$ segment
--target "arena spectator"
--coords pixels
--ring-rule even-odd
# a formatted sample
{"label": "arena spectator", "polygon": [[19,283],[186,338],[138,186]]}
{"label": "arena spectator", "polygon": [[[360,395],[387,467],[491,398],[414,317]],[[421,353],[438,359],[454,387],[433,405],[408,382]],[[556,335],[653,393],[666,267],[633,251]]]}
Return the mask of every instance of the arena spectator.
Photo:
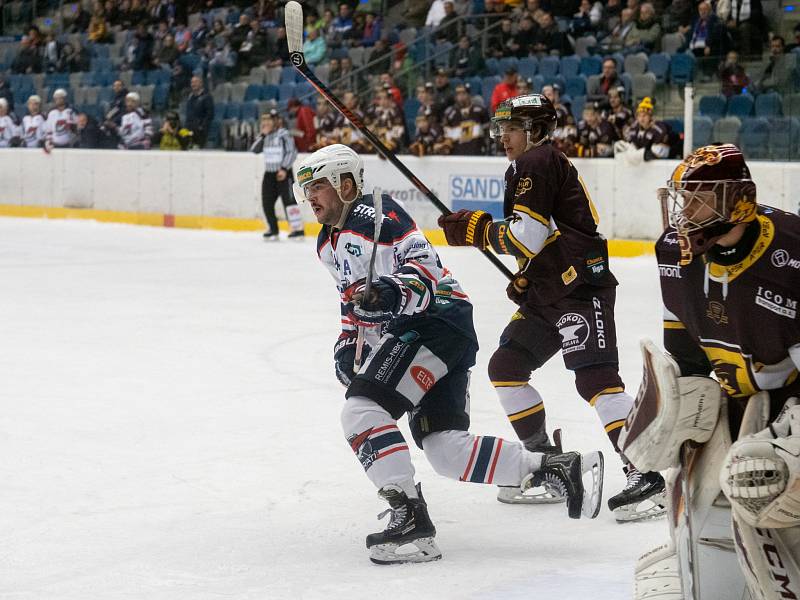
{"label": "arena spectator", "polygon": [[688,32],[688,46],[690,50],[700,61],[700,66],[705,76],[708,76],[718,62],[720,57],[724,55],[729,46],[729,33],[717,16],[713,14],[710,2],[704,1],[698,5],[698,14]]}
{"label": "arena spectator", "polygon": [[487,34],[487,45],[489,56],[495,58],[501,58],[514,55],[514,51],[510,48],[514,38],[513,25],[511,19],[503,19],[499,28],[495,28]]}
{"label": "arena spectator", "polygon": [[196,75],[192,77],[190,82],[191,92],[188,97],[186,103],[186,128],[192,132],[193,136],[192,142],[201,148],[205,147],[210,127],[214,117],[215,109],[213,97],[206,90],[201,77]]}
{"label": "arena spectator", "polygon": [[212,29],[208,36],[216,41],[220,38],[224,38],[225,40],[229,42],[230,32],[226,28],[222,20],[217,19],[213,21]]}
{"label": "arena spectator", "polygon": [[519,77],[517,83],[517,92],[519,96],[526,95],[533,93],[533,80],[530,78],[525,78]]}
{"label": "arena spectator", "polygon": [[48,33],[46,37],[43,52],[44,71],[47,73],[62,72],[66,71],[66,66],[63,60],[63,45],[58,42],[52,33]]}
{"label": "arena spectator", "polygon": [[410,153],[422,157],[430,155],[442,155],[450,153],[451,145],[450,141],[445,138],[443,130],[436,117],[432,112],[429,111],[424,114],[421,114],[416,117],[416,132],[412,142],[409,146]]}
{"label": "arena spectator", "polygon": [[41,98],[37,95],[33,95],[28,98],[27,104],[28,114],[23,117],[21,130],[22,144],[24,147],[31,148],[43,147],[45,140],[45,118],[41,111]]}
{"label": "arena spectator", "polygon": [[575,152],[577,157],[597,157],[604,158],[613,156],[613,145],[617,138],[616,130],[609,122],[603,119],[599,109],[595,104],[590,103],[585,106],[583,113],[583,120],[577,125],[577,140],[575,146]]}
{"label": "arena spectator", "polygon": [[175,45],[180,53],[190,52],[192,48],[192,36],[191,32],[183,21],[178,21],[174,28],[173,35],[175,41]]}
{"label": "arena spectator", "polygon": [[625,90],[624,86],[610,89],[608,93],[608,106],[604,112],[604,117],[614,128],[616,132],[616,139],[624,140],[628,129],[632,124],[634,120],[634,116],[632,110],[625,104],[624,100]]}
{"label": "arena spectator", "polygon": [[626,37],[625,44],[625,50],[628,52],[634,52],[643,51],[649,53],[656,51],[660,48],[660,42],[662,35],[661,26],[658,22],[653,4],[649,2],[645,2],[640,6],[639,17]]}
{"label": "arena spectator", "polygon": [[606,102],[609,90],[622,85],[617,69],[616,61],[612,58],[606,58],[602,64],[602,68],[601,77],[590,82],[587,87],[587,100],[594,102]]}
{"label": "arena spectator", "polygon": [[[237,61],[239,66],[239,72],[243,74],[249,73],[250,69],[264,63],[271,54],[273,54],[270,42],[266,32],[261,26],[260,22],[253,19],[250,23],[250,28],[244,41],[240,47],[238,53]],[[323,59],[325,45],[324,41],[319,35],[318,31],[315,30],[314,34],[318,39],[322,41],[323,53]]]}
{"label": "arena spectator", "polygon": [[453,49],[450,59],[450,66],[455,77],[464,78],[475,76],[482,76],[486,68],[484,59],[482,53],[478,44],[472,45],[470,39],[467,35],[462,35],[459,39],[457,47]]}
{"label": "arena spectator", "polygon": [[794,42],[786,46],[786,52],[793,52],[796,48],[800,47],[800,22],[793,29]]}
{"label": "arena spectator", "polygon": [[626,47],[628,37],[635,24],[634,17],[634,11],[630,8],[625,7],[621,12],[619,21],[602,41],[600,47],[604,52],[611,53],[620,52]]}
{"label": "arena spectator", "polygon": [[445,135],[452,145],[452,154],[461,155],[480,155],[484,153],[486,144],[486,135],[489,118],[485,108],[475,105],[466,86],[460,83],[455,89],[455,104],[445,110],[443,122],[445,129]]}
{"label": "arena spectator", "polygon": [[599,28],[598,32],[599,36],[604,36],[609,34],[617,26],[620,21],[623,8],[621,0],[607,0],[607,2],[602,6],[600,14],[600,20],[597,25]]}
{"label": "arena spectator", "polygon": [[420,102],[420,106],[417,112],[418,115],[423,114],[428,111],[435,115],[437,119],[443,118],[443,114],[446,107],[439,105],[436,101],[436,97],[435,88],[433,82],[426,82],[425,86],[421,86],[421,93],[418,93],[417,98]]}
{"label": "arena spectator", "polygon": [[387,90],[399,108],[402,107],[403,101],[403,97],[400,88],[396,85],[392,74],[388,72],[380,75],[380,82],[383,88]]}
{"label": "arena spectator", "polygon": [[738,50],[743,57],[760,57],[763,48],[764,30],[764,15],[761,0],[719,0],[717,4],[717,15],[723,20],[734,38]]}
{"label": "arena spectator", "polygon": [[115,147],[116,143],[116,138],[107,130],[99,125],[95,119],[84,112],[78,112],[76,119],[76,130],[75,147],[85,149],[109,149]]}
{"label": "arena spectator", "polygon": [[666,7],[663,18],[663,25],[665,33],[670,33],[678,31],[687,32],[692,25],[694,4],[692,0],[674,0]]}
{"label": "arena spectator", "polygon": [[335,35],[335,41],[337,45],[342,45],[351,38],[351,33],[353,26],[352,10],[349,4],[345,3],[341,3],[339,6],[338,14],[333,24],[333,31]]}
{"label": "arena spectator", "polygon": [[509,47],[514,56],[520,58],[528,56],[531,52],[537,40],[537,31],[532,16],[526,15],[522,17],[517,33],[510,40]]}
{"label": "arena spectator", "polygon": [[23,36],[20,42],[19,49],[12,63],[11,70],[13,74],[26,74],[41,72],[41,61],[39,52],[35,43],[27,36]]}
{"label": "arena spectator", "polygon": [[376,93],[375,103],[367,113],[368,122],[376,135],[389,150],[397,150],[402,142],[405,132],[405,128],[402,113],[388,92],[382,89]]}
{"label": "arena spectator", "polygon": [[719,66],[719,76],[721,83],[721,93],[727,97],[740,94],[751,85],[751,81],[744,68],[739,62],[739,57],[736,51],[728,51],[725,61]]}
{"label": "arena spectator", "polygon": [[286,39],[286,31],[284,27],[278,27],[276,31],[276,39],[273,48],[274,56],[267,59],[267,67],[276,67],[290,64],[289,63],[289,56],[288,47]]}
{"label": "arena spectator", "polygon": [[551,101],[556,112],[556,127],[561,128],[575,124],[575,120],[572,114],[570,107],[563,103],[561,99],[561,87],[556,83],[551,85],[546,85],[542,87],[542,94]]}
{"label": "arena spectator", "polygon": [[181,127],[180,118],[177,112],[173,111],[169,111],[166,116],[160,130],[154,139],[154,143],[160,150],[177,151],[184,151],[189,149],[193,142],[193,133],[189,128]]}
{"label": "arena spectator", "polygon": [[668,158],[671,150],[671,130],[667,124],[653,119],[653,104],[651,98],[645,97],[637,108],[636,121],[629,129],[625,139],[637,149],[644,149],[643,160],[662,159]]}
{"label": "arena spectator", "polygon": [[134,70],[147,70],[151,67],[154,42],[153,36],[148,31],[145,24],[139,23],[136,27],[136,31],[126,51],[126,56],[129,67]]}
{"label": "arena spectator", "polygon": [[455,44],[458,39],[460,31],[460,18],[455,9],[455,3],[451,0],[445,0],[444,6],[445,10],[445,14],[438,25],[437,36],[445,39],[449,42]]}
{"label": "arena spectator", "polygon": [[430,5],[425,22],[425,26],[428,27],[434,28],[438,27],[441,22],[444,18],[446,14],[445,5],[445,0],[434,0]]}
{"label": "arena spectator", "polygon": [[575,38],[586,36],[595,33],[595,25],[592,20],[592,3],[588,0],[581,0],[578,10],[573,16],[569,28],[569,33]]}
{"label": "arena spectator", "polygon": [[446,69],[442,68],[436,70],[436,72],[434,79],[434,102],[440,107],[442,111],[447,107],[453,104],[454,100],[453,90],[450,82],[448,74]]}
{"label": "arena spectator", "polygon": [[231,46],[232,50],[238,53],[241,47],[251,30],[250,27],[250,17],[246,12],[242,12],[239,17],[239,21],[233,28],[228,36],[228,40]]}
{"label": "arena spectator", "polygon": [[759,93],[774,91],[785,94],[793,92],[793,74],[796,64],[796,55],[785,53],[785,43],[783,38],[779,36],[773,36],[770,42],[770,54],[767,65],[761,77],[757,83],[756,88]]}
{"label": "arena spectator", "polygon": [[337,130],[338,113],[331,108],[331,106],[326,99],[320,97],[317,101],[317,109],[314,118],[314,125],[316,132],[316,141],[314,145],[310,150],[313,151],[332,144],[337,143],[339,138]]}
{"label": "arena spectator", "polygon": [[551,13],[543,12],[540,18],[539,25],[533,46],[533,53],[539,55],[543,55],[551,53],[565,54],[567,49],[567,44],[565,36],[560,30]]}
{"label": "arena spectator", "polygon": [[154,66],[159,67],[171,67],[179,57],[179,53],[175,44],[175,40],[173,36],[168,33],[164,38],[161,48],[153,59]]}
{"label": "arena spectator", "polygon": [[518,95],[517,88],[517,82],[518,78],[517,69],[513,67],[509,67],[505,72],[503,81],[496,85],[492,93],[490,104],[491,112],[493,115],[498,104],[507,99],[512,98]]}
{"label": "arena spectator", "polygon": [[371,12],[365,14],[365,24],[360,45],[364,47],[372,47],[377,41],[381,37],[382,25],[381,19]]}
{"label": "arena spectator", "polygon": [[[388,39],[384,36],[377,41],[369,55],[367,71],[370,75],[378,75],[381,73],[389,71],[391,67],[392,57],[392,50],[389,44]],[[345,57],[343,57],[342,61],[343,71]]]}
{"label": "arena spectator", "polygon": [[21,134],[19,126],[16,120],[9,110],[8,102],[4,99],[0,99],[0,148],[7,148],[16,146],[21,143]]}
{"label": "arena spectator", "polygon": [[152,126],[152,122],[148,114],[141,106],[141,100],[139,94],[135,92],[129,92],[126,96],[125,102],[126,106],[126,111],[122,118],[121,124],[116,132],[120,139],[120,148],[131,150],[145,150],[150,148],[153,134]]}
{"label": "arena spectator", "polygon": [[77,72],[86,72],[90,70],[91,57],[87,47],[81,44],[80,40],[76,39],[72,43],[63,45],[63,60],[67,71],[74,73]]}
{"label": "arena spectator", "polygon": [[205,47],[206,43],[210,38],[210,32],[206,18],[201,18],[192,34],[192,47],[196,49],[200,49]]}
{"label": "arena spectator", "polygon": [[312,29],[307,35],[305,42],[303,44],[303,50],[306,62],[311,66],[315,66],[320,63],[325,59],[327,52],[327,46],[325,40],[319,35],[319,31],[316,29]]}
{"label": "arena spectator", "polygon": [[296,147],[299,152],[309,152],[311,148],[316,142],[316,130],[314,122],[314,111],[308,106],[302,103],[296,98],[291,98],[288,102],[287,111],[290,117],[294,119],[295,123],[293,130],[291,131]]}
{"label": "arena spectator", "polygon": [[95,43],[106,43],[108,36],[108,26],[103,9],[98,6],[94,11],[90,21],[88,33],[88,41]]}
{"label": "arena spectator", "polygon": [[14,95],[9,83],[4,74],[0,71],[0,99],[4,99],[8,102],[9,112],[14,112]]}
{"label": "arena spectator", "polygon": [[[368,153],[374,151],[370,143],[366,141],[362,134],[341,114],[337,114],[337,129],[340,143],[350,146],[354,150],[358,153]],[[354,114],[359,121],[364,122],[366,118],[360,107],[360,101],[358,95],[351,91],[347,91],[342,98],[343,102],[350,112]]]}
{"label": "arena spectator", "polygon": [[72,147],[75,141],[76,115],[74,111],[69,105],[67,101],[67,92],[63,89],[58,88],[53,94],[53,99],[54,105],[48,114],[45,125],[45,145],[47,149],[56,148],[65,148]]}
{"label": "arena spectator", "polygon": [[126,88],[121,80],[115,80],[112,85],[112,89],[114,96],[105,117],[105,121],[113,121],[118,127],[121,123],[122,117],[126,112],[125,105],[125,99],[128,93],[128,89]]}

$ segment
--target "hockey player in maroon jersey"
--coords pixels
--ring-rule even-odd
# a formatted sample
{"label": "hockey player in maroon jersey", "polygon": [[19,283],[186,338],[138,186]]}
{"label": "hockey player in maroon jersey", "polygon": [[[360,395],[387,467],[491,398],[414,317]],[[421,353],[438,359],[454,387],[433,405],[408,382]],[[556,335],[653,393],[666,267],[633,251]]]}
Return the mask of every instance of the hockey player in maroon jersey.
{"label": "hockey player in maroon jersey", "polygon": [[[396,422],[407,412],[413,438],[438,473],[462,481],[513,486],[520,492],[541,479],[548,479],[567,493],[569,517],[597,516],[602,488],[602,455],[593,452],[583,457],[577,453],[546,455],[528,450],[521,444],[490,436],[476,436],[469,433],[469,372],[475,361],[477,347],[470,301],[406,211],[389,196],[362,195],[363,161],[351,148],[338,144],[321,149],[306,158],[297,170],[297,183],[322,227],[317,244],[318,256],[335,280],[341,296],[342,331],[333,349],[336,376],[347,389],[341,420],[344,435],[366,473],[390,506],[391,521],[385,531],[367,536],[372,561],[382,564],[436,560],[442,556],[434,540],[435,532],[412,465],[407,443]],[[365,359],[356,367],[357,326],[365,327]],[[376,206],[380,206],[381,227],[375,250]],[[591,469],[593,484],[584,488],[580,474]],[[417,546],[414,552],[396,553],[405,543]],[[372,274],[370,294],[366,297],[365,278]],[[375,251],[374,271],[369,263]]]}
{"label": "hockey player in maroon jersey", "polygon": [[[511,163],[505,175],[504,219],[496,221],[486,212],[462,210],[438,220],[450,245],[470,245],[517,257],[520,273],[506,291],[519,308],[500,337],[500,344],[489,362],[489,377],[517,434],[528,450],[557,451],[559,443],[551,444],[546,429],[544,399],[530,383],[531,374],[561,349],[565,366],[574,373],[577,392],[596,409],[606,433],[617,451],[617,438],[633,403],[619,375],[614,314],[616,280],[609,269],[606,240],[597,232],[598,214],[573,164],[548,142],[556,123],[556,112],[551,102],[540,94],[515,97],[500,104],[492,120],[492,137],[499,138]],[[664,480],[658,473],[643,473],[624,461],[628,485],[608,502],[617,520],[635,520],[663,513]],[[500,487],[498,500],[513,503],[555,502],[562,499],[548,488],[533,497],[520,495],[516,489]]]}
{"label": "hockey player in maroon jersey", "polygon": [[664,353],[651,342],[642,342],[646,373],[635,404],[619,440],[626,455],[645,468],[671,469],[668,479],[671,542],[641,559],[637,568],[636,599],[649,598],[650,591],[672,585],[677,598],[691,597],[701,600],[750,597],[769,600],[800,597],[800,407],[797,400],[800,395],[800,323],[797,318],[800,295],[800,217],[758,204],[756,187],[740,150],[732,144],[717,144],[697,149],[676,168],[660,196],[669,225],[655,246],[664,306]]}

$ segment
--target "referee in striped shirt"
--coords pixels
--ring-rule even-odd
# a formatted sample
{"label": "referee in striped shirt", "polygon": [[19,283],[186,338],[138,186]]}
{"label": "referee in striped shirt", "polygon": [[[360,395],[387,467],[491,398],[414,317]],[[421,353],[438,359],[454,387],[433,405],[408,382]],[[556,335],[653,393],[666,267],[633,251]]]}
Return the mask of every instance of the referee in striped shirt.
{"label": "referee in striped shirt", "polygon": [[292,188],[293,177],[292,166],[298,154],[291,134],[283,127],[277,111],[273,110],[261,116],[260,135],[251,147],[252,152],[262,155],[264,162],[264,173],[262,181],[262,205],[269,230],[264,233],[264,240],[271,241],[278,241],[278,223],[275,211],[275,204],[279,196],[282,200],[290,227],[289,238],[302,238],[304,234],[303,222],[300,209],[293,195]]}

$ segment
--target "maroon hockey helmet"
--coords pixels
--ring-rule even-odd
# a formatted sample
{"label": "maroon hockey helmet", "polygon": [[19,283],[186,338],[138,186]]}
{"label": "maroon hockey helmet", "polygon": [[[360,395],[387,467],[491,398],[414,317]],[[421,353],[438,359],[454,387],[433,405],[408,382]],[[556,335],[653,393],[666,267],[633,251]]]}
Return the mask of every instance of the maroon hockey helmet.
{"label": "maroon hockey helmet", "polygon": [[667,194],[662,197],[663,209],[670,223],[677,231],[685,263],[691,261],[692,256],[703,253],[735,225],[752,221],[756,218],[756,188],[740,149],[732,144],[713,144],[698,149],[683,160],[673,172],[667,184]]}
{"label": "maroon hockey helmet", "polygon": [[556,111],[551,101],[542,94],[528,94],[507,99],[498,105],[491,120],[490,134],[492,138],[499,138],[503,132],[503,123],[515,123],[530,134],[528,142],[538,145],[548,137],[555,129],[557,117]]}

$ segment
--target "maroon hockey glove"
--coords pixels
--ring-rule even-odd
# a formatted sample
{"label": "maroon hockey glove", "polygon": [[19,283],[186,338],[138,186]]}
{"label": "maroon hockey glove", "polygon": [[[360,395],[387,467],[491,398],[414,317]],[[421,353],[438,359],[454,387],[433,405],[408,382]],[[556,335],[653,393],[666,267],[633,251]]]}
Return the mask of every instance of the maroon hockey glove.
{"label": "maroon hockey glove", "polygon": [[439,217],[438,224],[443,230],[447,241],[450,246],[474,246],[482,250],[486,248],[486,231],[492,221],[491,215],[483,211],[471,211],[463,209],[457,212]]}
{"label": "maroon hockey glove", "polygon": [[529,285],[528,279],[523,276],[519,275],[507,286],[506,290],[508,298],[517,305],[521,305],[525,302]]}

